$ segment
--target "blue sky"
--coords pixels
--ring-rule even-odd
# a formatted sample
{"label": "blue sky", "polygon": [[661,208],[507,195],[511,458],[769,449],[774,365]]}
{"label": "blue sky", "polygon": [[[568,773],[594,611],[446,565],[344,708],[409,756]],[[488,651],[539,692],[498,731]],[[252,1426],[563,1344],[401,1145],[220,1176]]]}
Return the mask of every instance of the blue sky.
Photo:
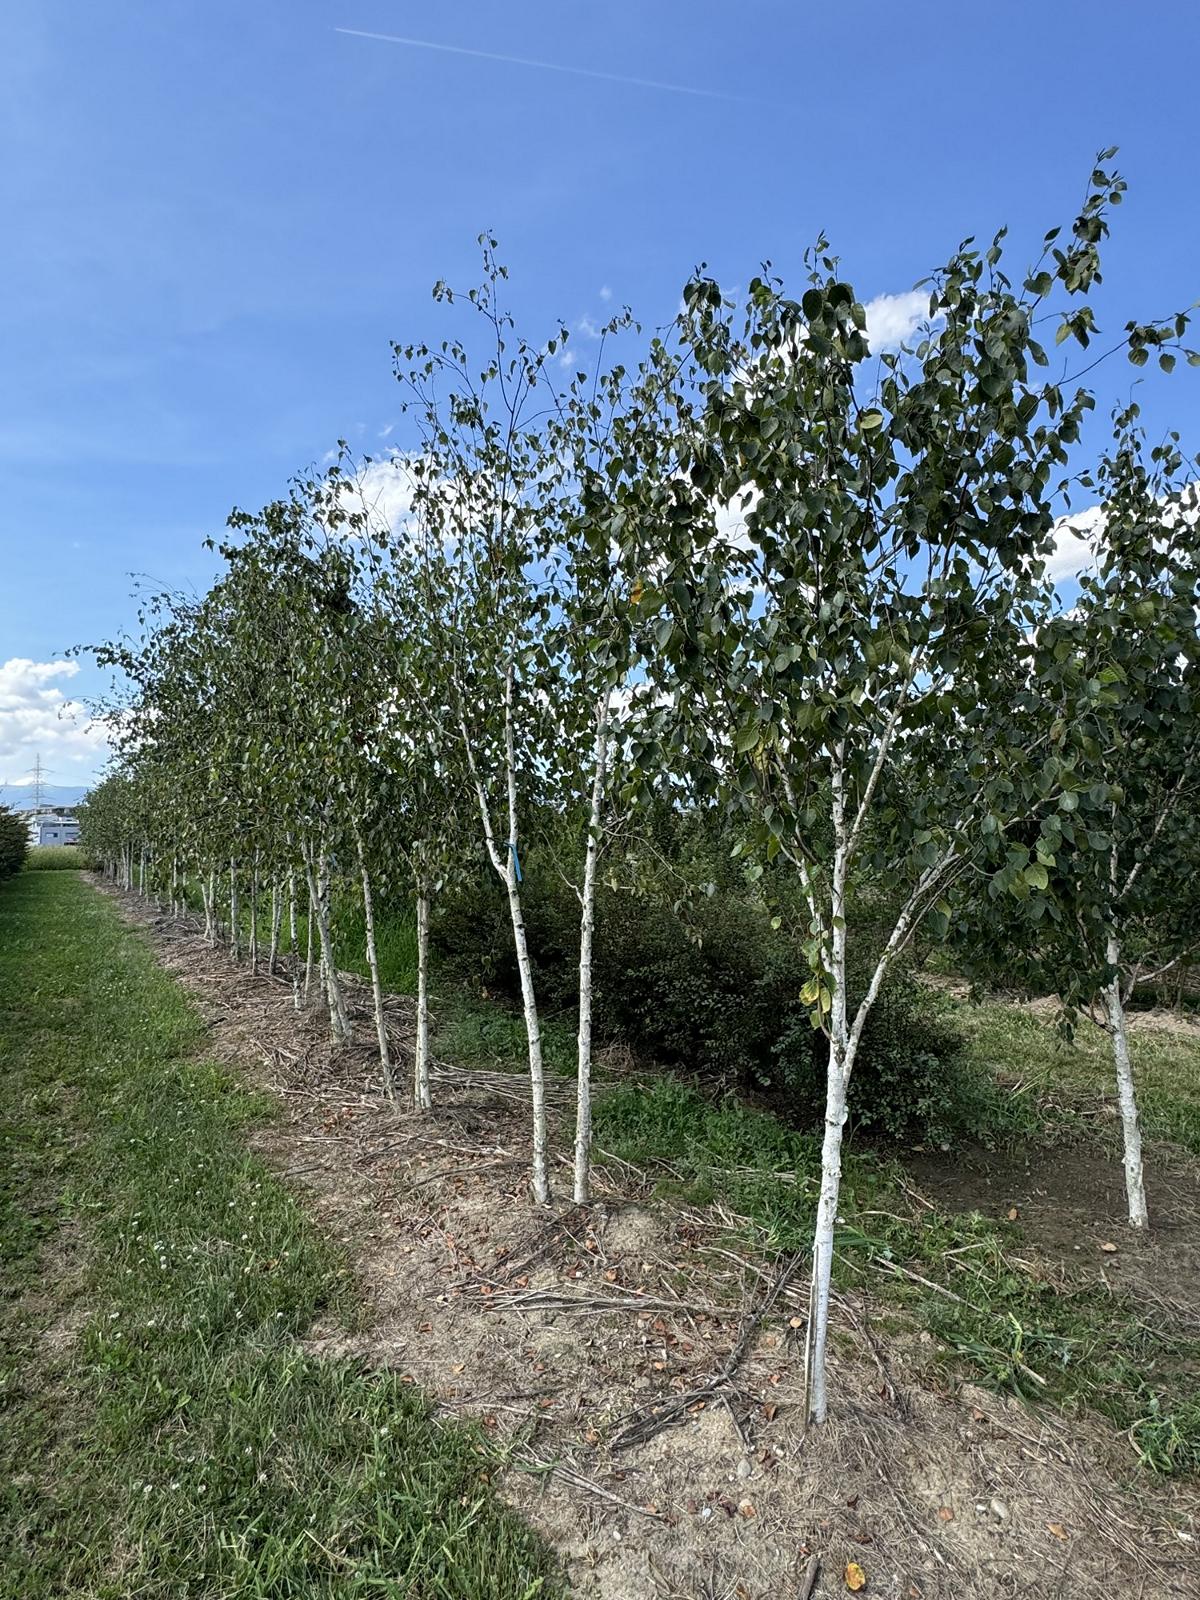
{"label": "blue sky", "polygon": [[[1098,319],[1114,335],[1128,317],[1163,314],[1200,297],[1194,73],[1200,27],[1192,5],[918,3],[676,0],[409,4],[404,0],[8,0],[0,75],[0,461],[0,780],[22,775],[38,748],[60,783],[82,782],[103,756],[94,734],[56,719],[57,706],[102,687],[91,669],[55,670],[68,646],[109,636],[132,622],[131,573],[203,587],[212,568],[200,544],[235,505],[258,506],[341,437],[378,452],[399,416],[388,343],[439,332],[432,281],[473,282],[478,231],[494,229],[511,269],[513,309],[531,335],[560,316],[573,325],[626,301],[647,324],[668,318],[690,268],[703,259],[729,284],[744,283],[764,257],[797,280],[803,248],[824,227],[864,300],[904,292],[966,236],[1010,223],[1018,265],[1050,225],[1071,218],[1096,148],[1115,142],[1131,188],[1109,244]],[[1139,390],[1151,427],[1177,426],[1200,449],[1200,374],[1181,368],[1171,381],[1151,374]],[[336,29],[387,34],[705,91],[685,93],[363,38]],[[1131,370],[1115,362],[1096,375],[1103,406],[1130,393]]]}

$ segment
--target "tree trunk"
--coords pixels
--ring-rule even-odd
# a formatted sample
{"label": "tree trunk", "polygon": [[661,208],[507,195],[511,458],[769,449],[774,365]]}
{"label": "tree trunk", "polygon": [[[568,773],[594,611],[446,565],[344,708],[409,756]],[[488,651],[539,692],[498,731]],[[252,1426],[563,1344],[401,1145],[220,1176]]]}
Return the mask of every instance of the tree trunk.
{"label": "tree trunk", "polygon": [[333,954],[329,910],[329,876],[326,856],[322,853],[315,878],[310,856],[308,869],[311,904],[315,906],[320,942],[321,962],[325,985],[331,1030],[334,1040],[339,1043],[348,1042],[351,1036]]}
{"label": "tree trunk", "polygon": [[577,1054],[577,1121],[574,1162],[573,1195],[575,1204],[585,1204],[590,1200],[591,1130],[592,987],[592,973],[597,867],[599,854],[601,814],[604,800],[607,769],[611,690],[597,704],[592,786],[581,900]]}
{"label": "tree trunk", "polygon": [[844,1045],[831,1038],[828,1068],[825,1126],[822,1148],[821,1184],[814,1235],[808,1332],[806,1343],[806,1361],[807,1421],[819,1424],[827,1419],[826,1356],[833,1248],[841,1175],[841,1152],[846,1112],[847,1078],[843,1055]]}
{"label": "tree trunk", "polygon": [[291,869],[288,876],[289,925],[289,950],[292,978],[293,1002],[294,1010],[298,1012],[301,1008],[297,905],[295,871]]}
{"label": "tree trunk", "polygon": [[1104,993],[1109,1033],[1112,1043],[1123,1137],[1123,1155],[1130,1226],[1140,1229],[1148,1228],[1148,1214],[1144,1187],[1141,1139],[1119,971],[1120,947],[1116,937],[1109,935],[1106,958],[1114,974]]}
{"label": "tree trunk", "polygon": [[219,943],[220,936],[218,903],[217,898],[217,877],[215,869],[209,871],[208,880],[208,902],[210,910],[210,925],[208,929],[209,942],[214,946]]}
{"label": "tree trunk", "polygon": [[239,889],[236,862],[231,858],[229,867],[230,940],[231,954],[235,962],[239,960],[241,951],[240,934],[240,906]]}
{"label": "tree trunk", "polygon": [[275,975],[279,951],[280,935],[282,921],[282,895],[279,883],[277,881],[272,884],[270,939],[267,970],[269,975]]}
{"label": "tree trunk", "polygon": [[425,1112],[432,1107],[429,1055],[428,961],[429,951],[429,902],[425,884],[419,883],[417,891],[416,905],[417,925],[417,998],[416,1043],[414,1069],[414,1102],[417,1109]]}
{"label": "tree trunk", "polygon": [[382,987],[380,980],[376,946],[373,898],[365,852],[361,836],[356,827],[355,838],[360,867],[365,927],[366,952],[372,987],[374,1014],[383,1082],[385,1093],[389,1098],[394,1098],[394,1087],[387,1039]]}
{"label": "tree trunk", "polygon": [[846,887],[849,868],[844,786],[844,746],[837,746],[831,766],[832,819],[835,848],[831,881],[830,916],[830,1009],[825,1126],[822,1147],[821,1182],[813,1244],[809,1317],[806,1341],[806,1422],[823,1423],[827,1416],[826,1357],[833,1245],[841,1178],[841,1150],[846,1111],[846,1092],[852,1057],[849,1049],[846,984]]}
{"label": "tree trunk", "polygon": [[259,882],[257,870],[257,858],[259,854],[255,851],[255,864],[251,874],[249,939],[249,957],[252,974],[257,975],[258,967],[258,912]]}
{"label": "tree trunk", "polygon": [[547,1131],[542,1047],[531,963],[514,860],[510,860],[505,876],[516,955],[520,976],[524,1019],[527,1036],[532,1108],[533,1138],[531,1184],[535,1201],[541,1205],[548,1204],[550,1197],[547,1154]]}
{"label": "tree trunk", "polygon": [[311,1002],[311,993],[314,974],[314,925],[316,918],[315,897],[312,876],[308,873],[307,880],[309,903],[306,924],[306,949],[303,994],[303,1005],[307,1008]]}
{"label": "tree trunk", "polygon": [[547,1136],[542,1048],[533,977],[521,904],[518,847],[518,819],[516,757],[513,712],[514,664],[509,660],[505,681],[505,782],[507,802],[508,836],[502,851],[496,837],[487,790],[478,771],[469,734],[462,724],[464,750],[473,780],[489,859],[506,888],[521,986],[524,1022],[527,1036],[533,1124],[531,1186],[537,1204],[548,1204],[550,1198],[547,1155]]}

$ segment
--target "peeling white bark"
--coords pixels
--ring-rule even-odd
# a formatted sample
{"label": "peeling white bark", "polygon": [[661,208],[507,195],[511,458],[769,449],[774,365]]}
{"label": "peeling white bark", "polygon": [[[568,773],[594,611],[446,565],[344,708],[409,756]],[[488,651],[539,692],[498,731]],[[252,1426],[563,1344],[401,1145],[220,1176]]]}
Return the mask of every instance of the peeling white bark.
{"label": "peeling white bark", "polygon": [[282,896],[279,884],[275,882],[272,886],[270,940],[267,970],[270,975],[274,975],[277,966],[282,920]]}
{"label": "peeling white bark", "polygon": [[581,905],[577,1053],[577,1118],[573,1178],[573,1197],[576,1204],[586,1204],[590,1198],[591,1141],[592,976],[597,870],[600,842],[601,818],[606,786],[609,745],[609,724],[611,696],[611,690],[596,705],[596,734],[593,752],[593,777],[588,820],[588,833],[581,896]]}
{"label": "peeling white bark", "polygon": [[1110,935],[1107,943],[1106,958],[1114,976],[1103,992],[1115,1068],[1123,1139],[1123,1159],[1130,1226],[1139,1229],[1148,1228],[1148,1213],[1145,1193],[1140,1129],[1129,1047],[1126,1017],[1121,991],[1119,965],[1121,952],[1119,942],[1114,935]]}
{"label": "peeling white bark", "polygon": [[514,666],[509,662],[505,683],[505,769],[508,833],[502,852],[497,842],[488,795],[478,771],[469,734],[463,725],[464,748],[476,793],[487,850],[492,866],[505,885],[521,986],[523,1016],[527,1038],[533,1128],[531,1174],[531,1188],[537,1204],[548,1204],[550,1197],[547,1151],[547,1131],[542,1046],[532,969],[522,908],[518,872],[518,806],[513,709]]}
{"label": "peeling white bark", "polygon": [[298,927],[295,871],[291,870],[288,875],[289,941],[289,954],[292,977],[293,1005],[297,1013],[301,1008],[299,955],[298,946]]}
{"label": "peeling white bark", "polygon": [[258,945],[258,912],[259,882],[257,870],[257,850],[255,856],[255,864],[251,876],[249,939],[249,957],[252,974],[257,975],[259,954]]}
{"label": "peeling white bark", "polygon": [[230,942],[233,961],[239,961],[241,952],[240,935],[240,904],[238,878],[235,860],[231,859],[229,863]]}
{"label": "peeling white bark", "polygon": [[432,1105],[430,1081],[428,982],[429,952],[429,899],[422,883],[418,888],[416,901],[418,974],[417,993],[416,1042],[414,1069],[414,1102],[417,1110],[429,1110]]}
{"label": "peeling white bark", "polygon": [[315,909],[320,945],[322,973],[326,992],[331,1032],[336,1042],[343,1043],[350,1041],[351,1035],[333,953],[330,920],[329,893],[330,885],[327,855],[322,851],[315,875],[310,854],[308,866],[310,901]]}
{"label": "peeling white bark", "polygon": [[373,896],[364,845],[356,828],[355,839],[360,867],[365,929],[366,953],[372,988],[374,1014],[381,1070],[385,1094],[390,1098],[394,1098],[394,1089],[377,955]]}

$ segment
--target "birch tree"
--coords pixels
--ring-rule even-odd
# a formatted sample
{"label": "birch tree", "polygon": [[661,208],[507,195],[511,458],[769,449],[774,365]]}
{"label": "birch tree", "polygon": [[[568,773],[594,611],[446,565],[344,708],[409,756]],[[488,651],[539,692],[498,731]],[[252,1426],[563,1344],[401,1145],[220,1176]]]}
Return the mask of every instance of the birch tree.
{"label": "birch tree", "polygon": [[[539,1205],[550,1199],[543,1055],[532,960],[522,905],[521,822],[545,781],[546,765],[555,758],[543,645],[554,607],[545,576],[546,507],[562,477],[562,467],[547,447],[546,410],[557,405],[547,368],[566,330],[537,349],[518,336],[500,298],[506,271],[495,258],[495,240],[483,238],[485,281],[465,296],[486,329],[486,351],[478,366],[459,341],[396,348],[397,372],[421,430],[421,450],[409,463],[413,486],[412,546],[419,571],[411,577],[423,611],[421,629],[435,651],[423,710],[431,725],[453,735],[458,744],[488,861],[506,892],[522,997],[532,1101],[532,1192]],[[440,283],[434,296],[453,305],[455,292]]]}
{"label": "birch tree", "polygon": [[1122,1134],[1123,1164],[1130,1226],[1148,1227],[1139,1120],[1126,1010],[1138,985],[1159,980],[1200,948],[1200,916],[1190,886],[1200,869],[1200,611],[1200,543],[1196,498],[1174,435],[1147,452],[1134,405],[1116,415],[1116,445],[1086,482],[1101,494],[1096,570],[1082,578],[1078,600],[1040,630],[1035,671],[1042,693],[1041,718],[1055,749],[1070,740],[1078,754],[1058,814],[1044,830],[1030,890],[1019,907],[995,891],[966,907],[977,947],[1024,985],[1061,996],[1068,1032],[1080,1012],[1102,1029],[1110,1041]]}
{"label": "birch tree", "polygon": [[[869,352],[864,308],[822,240],[810,257],[809,285],[797,303],[769,276],[753,280],[740,317],[710,279],[689,284],[678,334],[691,363],[696,410],[680,422],[691,438],[690,513],[665,518],[644,558],[657,593],[659,666],[672,701],[637,752],[649,772],[678,761],[698,787],[721,791],[754,849],[792,864],[807,904],[811,1018],[828,1036],[827,1086],[807,1350],[808,1419],[819,1423],[827,1414],[825,1357],[847,1094],[865,1023],[885,981],[923,923],[945,927],[950,887],[985,859],[1003,882],[1039,870],[1036,836],[1063,802],[1074,756],[1028,735],[1036,698],[1030,686],[1029,646],[1050,600],[1038,573],[1054,527],[1054,486],[1093,399],[1088,390],[1038,378],[1050,359],[1034,333],[1039,320],[1057,321],[1064,340],[1088,344],[1095,326],[1086,297],[1097,279],[1108,208],[1124,185],[1100,166],[1065,245],[1048,235],[1046,254],[1015,289],[1002,270],[1003,235],[984,252],[965,245],[929,281],[929,319],[912,352]],[[879,939],[855,920],[856,882],[866,869],[897,909]],[[1121,342],[1138,350],[1174,339],[1173,327],[1135,325]],[[862,993],[847,991],[851,943],[868,976]],[[1034,826],[1032,845],[1017,842],[1015,821]],[[736,529],[715,508],[734,508]]]}

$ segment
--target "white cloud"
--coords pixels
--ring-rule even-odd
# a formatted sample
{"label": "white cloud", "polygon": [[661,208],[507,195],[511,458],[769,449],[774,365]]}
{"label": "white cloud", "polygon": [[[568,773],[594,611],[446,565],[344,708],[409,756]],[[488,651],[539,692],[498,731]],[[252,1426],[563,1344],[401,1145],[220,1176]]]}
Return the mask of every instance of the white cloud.
{"label": "white cloud", "polygon": [[[1076,578],[1097,568],[1104,539],[1106,521],[1103,505],[1092,505],[1058,519],[1054,526],[1054,546],[1046,564],[1046,575],[1056,584]],[[1172,530],[1181,524],[1194,527],[1200,516],[1200,502],[1194,488],[1189,488],[1178,502],[1166,498],[1162,499],[1162,536],[1156,542],[1161,551],[1169,550],[1173,537]]]}
{"label": "white cloud", "polygon": [[377,533],[398,532],[407,526],[413,510],[413,482],[407,467],[408,457],[394,450],[388,459],[366,462],[355,472],[346,472],[335,489],[327,490],[332,505],[335,495],[347,515],[365,519],[369,529]]}
{"label": "white cloud", "polygon": [[929,292],[920,290],[913,290],[894,295],[883,294],[866,303],[867,337],[870,348],[873,353],[894,349],[911,337],[921,323],[927,319],[929,310]]}
{"label": "white cloud", "polygon": [[16,657],[0,663],[0,777],[15,781],[27,777],[36,756],[40,754],[54,781],[60,783],[94,773],[107,755],[109,746],[105,725],[92,718],[85,704],[68,696],[55,680],[72,680],[80,670],[77,662],[66,660],[42,662]]}
{"label": "white cloud", "polygon": [[602,301],[607,303],[612,300],[613,290],[607,285],[603,285],[599,291],[599,296]]}
{"label": "white cloud", "polygon": [[1076,578],[1096,567],[1099,540],[1104,528],[1103,508],[1097,504],[1059,519],[1054,526],[1054,546],[1046,564],[1046,576],[1055,584]]}
{"label": "white cloud", "polygon": [[722,541],[738,548],[748,549],[750,544],[745,517],[757,506],[762,494],[756,486],[752,485],[725,504],[715,503],[715,523],[718,534]]}

